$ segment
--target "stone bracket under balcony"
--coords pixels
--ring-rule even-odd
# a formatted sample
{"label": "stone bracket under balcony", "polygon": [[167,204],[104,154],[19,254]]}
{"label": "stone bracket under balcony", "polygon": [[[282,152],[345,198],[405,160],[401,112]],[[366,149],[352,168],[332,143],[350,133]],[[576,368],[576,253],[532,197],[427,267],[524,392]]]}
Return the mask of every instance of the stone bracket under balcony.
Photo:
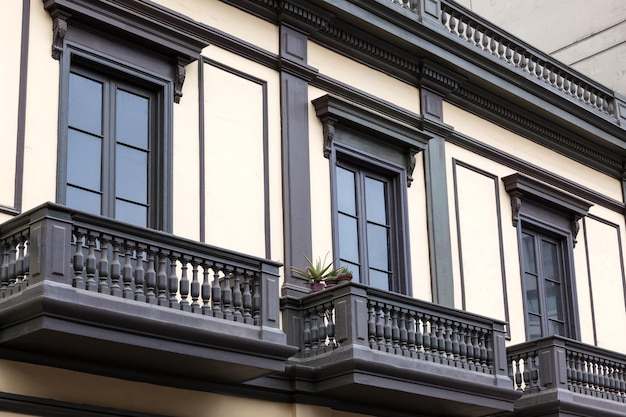
{"label": "stone bracket under balcony", "polygon": [[485,416],[513,410],[513,404],[521,394],[513,389],[507,370],[503,323],[396,294],[369,288],[356,283],[347,283],[315,293],[298,300],[285,299],[283,305],[283,318],[289,344],[300,344],[300,353],[288,361],[287,378],[293,380],[293,390],[304,395],[324,396],[330,401],[348,402],[361,405],[367,409],[393,410],[422,415]]}
{"label": "stone bracket under balcony", "polygon": [[15,218],[0,227],[0,356],[117,376],[153,380],[194,380],[211,383],[238,383],[284,370],[286,359],[295,353],[296,347],[286,345],[286,336],[278,326],[279,311],[278,264],[183,239],[157,231],[139,228],[76,212],[50,203]]}

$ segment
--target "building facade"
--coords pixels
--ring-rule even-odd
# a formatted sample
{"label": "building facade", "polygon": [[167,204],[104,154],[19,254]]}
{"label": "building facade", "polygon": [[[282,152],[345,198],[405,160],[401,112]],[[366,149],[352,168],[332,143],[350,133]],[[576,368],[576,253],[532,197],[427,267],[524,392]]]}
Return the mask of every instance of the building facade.
{"label": "building facade", "polygon": [[[626,277],[624,271],[626,98],[523,42],[451,0],[21,0],[5,5],[6,64],[3,68],[0,211],[0,408],[2,415],[195,416],[217,415],[320,416],[618,416],[626,414]],[[316,291],[292,270],[307,267],[307,258],[351,269],[352,280]]]}

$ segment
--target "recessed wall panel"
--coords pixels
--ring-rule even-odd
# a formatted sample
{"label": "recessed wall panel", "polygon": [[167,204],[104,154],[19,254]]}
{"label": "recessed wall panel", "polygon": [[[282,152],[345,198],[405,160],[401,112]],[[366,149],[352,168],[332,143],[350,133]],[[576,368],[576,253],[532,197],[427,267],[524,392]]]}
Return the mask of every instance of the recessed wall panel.
{"label": "recessed wall panel", "polygon": [[16,164],[18,107],[19,97],[20,73],[21,68],[20,63],[22,44],[21,40],[22,28],[22,1],[13,0],[3,3],[3,23],[0,27],[0,37],[3,41],[3,61],[6,65],[0,65],[0,118],[0,125],[2,129],[0,136],[1,161],[0,166],[0,177],[2,181],[0,188],[0,206],[14,208]]}
{"label": "recessed wall panel", "polygon": [[206,63],[203,65],[204,121],[204,156],[205,178],[204,176],[206,242],[211,244],[261,257],[265,257],[265,191],[264,142],[266,135],[266,123],[265,118],[266,98],[264,83],[224,67]]}
{"label": "recessed wall panel", "polygon": [[590,282],[592,292],[596,335],[598,345],[604,348],[620,351],[624,346],[624,329],[626,329],[626,305],[624,297],[624,274],[623,255],[621,249],[620,229],[617,225],[604,221],[597,217],[589,216],[586,220],[586,235],[587,239]]}
{"label": "recessed wall panel", "polygon": [[499,200],[497,194],[497,177],[461,162],[455,161],[454,169],[458,243],[461,284],[463,306],[467,311],[503,320],[507,319],[506,310],[502,254],[499,210]]}

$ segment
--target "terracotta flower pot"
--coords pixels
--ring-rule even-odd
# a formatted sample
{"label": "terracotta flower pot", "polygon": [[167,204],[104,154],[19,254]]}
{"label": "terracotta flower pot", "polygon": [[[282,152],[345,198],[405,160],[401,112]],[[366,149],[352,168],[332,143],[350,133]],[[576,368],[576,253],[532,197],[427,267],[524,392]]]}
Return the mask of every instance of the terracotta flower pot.
{"label": "terracotta flower pot", "polygon": [[353,275],[351,274],[343,274],[338,276],[338,280],[339,282],[346,281],[351,281],[353,277]]}

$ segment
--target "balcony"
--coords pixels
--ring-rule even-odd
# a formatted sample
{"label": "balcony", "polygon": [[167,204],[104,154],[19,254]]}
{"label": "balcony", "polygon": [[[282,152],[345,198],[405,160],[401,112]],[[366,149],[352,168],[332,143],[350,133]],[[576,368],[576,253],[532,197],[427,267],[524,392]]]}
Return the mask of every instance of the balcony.
{"label": "balcony", "polygon": [[283,299],[283,317],[288,343],[300,347],[299,354],[290,359],[287,374],[294,382],[295,389],[299,394],[321,396],[332,401],[347,401],[359,403],[368,410],[383,409],[422,415],[484,416],[513,410],[513,404],[522,393],[515,390],[507,373],[504,326],[501,322],[429,303],[398,294],[382,291],[351,282],[310,294],[300,299]]}
{"label": "balcony", "polygon": [[0,226],[0,348],[1,356],[115,375],[129,375],[133,378],[164,376],[214,382],[237,383],[284,370],[285,360],[297,350],[286,344],[286,336],[279,328],[279,264],[192,241],[161,232],[132,226],[109,219],[78,212],[49,203],[14,218]]}
{"label": "balcony", "polygon": [[511,377],[514,381],[515,388],[524,395],[515,404],[516,413],[527,417],[550,415],[559,416],[602,417],[614,417],[626,415],[626,355],[620,354],[557,336],[553,336],[510,347],[508,353]]}

